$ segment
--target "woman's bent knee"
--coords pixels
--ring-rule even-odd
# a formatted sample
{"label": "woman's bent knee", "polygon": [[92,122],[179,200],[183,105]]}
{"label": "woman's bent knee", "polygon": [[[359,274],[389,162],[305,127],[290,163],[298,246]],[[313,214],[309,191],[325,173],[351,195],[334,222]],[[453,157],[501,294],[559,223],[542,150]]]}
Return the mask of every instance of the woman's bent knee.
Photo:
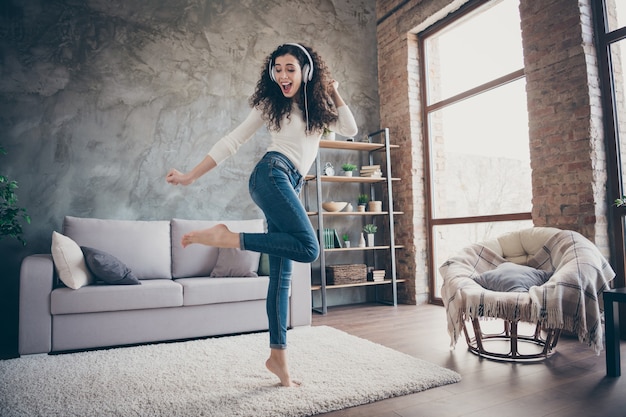
{"label": "woman's bent knee", "polygon": [[315,240],[314,244],[313,244],[306,246],[305,250],[302,255],[302,259],[296,260],[299,262],[306,263],[310,263],[314,261],[318,258],[320,250],[319,246]]}

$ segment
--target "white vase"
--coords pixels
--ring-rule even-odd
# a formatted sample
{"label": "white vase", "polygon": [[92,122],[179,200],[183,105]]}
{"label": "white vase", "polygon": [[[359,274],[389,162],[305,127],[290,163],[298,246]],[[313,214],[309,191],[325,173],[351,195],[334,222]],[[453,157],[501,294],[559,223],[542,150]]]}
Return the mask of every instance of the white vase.
{"label": "white vase", "polygon": [[344,175],[347,177],[352,177],[353,175],[353,171],[344,171]]}
{"label": "white vase", "polygon": [[365,247],[366,245],[364,235],[362,232],[360,235],[359,243],[358,247]]}
{"label": "white vase", "polygon": [[344,241],[344,247],[346,248],[350,248],[350,243],[351,245],[350,241]]}
{"label": "white vase", "polygon": [[375,246],[374,241],[374,234],[370,233],[371,234],[367,234],[367,241],[368,247],[371,247]]}

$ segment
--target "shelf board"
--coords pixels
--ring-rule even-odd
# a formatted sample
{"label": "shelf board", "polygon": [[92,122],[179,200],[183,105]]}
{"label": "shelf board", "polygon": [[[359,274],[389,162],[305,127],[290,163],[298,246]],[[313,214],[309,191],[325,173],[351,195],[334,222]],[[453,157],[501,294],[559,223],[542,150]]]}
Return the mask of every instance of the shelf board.
{"label": "shelf board", "polygon": [[[355,150],[364,151],[373,151],[385,149],[385,145],[381,143],[357,142],[344,141],[330,140],[320,140],[320,148],[331,149]],[[390,149],[399,148],[399,145],[390,145]]]}
{"label": "shelf board", "polygon": [[[365,286],[384,285],[393,283],[391,279],[386,279],[382,281],[368,281],[360,283],[347,284],[333,285],[326,285],[326,289],[340,288],[344,288],[361,287]],[[321,289],[321,285],[317,284],[318,285],[312,285],[311,288],[312,291],[319,290]],[[407,280],[401,279],[397,279],[395,283],[401,283]]]}
{"label": "shelf board", "polygon": [[[321,181],[324,182],[349,183],[382,183],[387,181],[387,177],[374,178],[376,177],[365,177],[355,176],[351,177],[343,176],[325,176],[321,176]],[[310,174],[305,176],[305,180],[308,181],[315,180],[317,176]],[[400,178],[391,178],[392,181],[400,181]]]}
{"label": "shelf board", "polygon": [[[349,251],[370,250],[377,250],[390,249],[390,245],[382,245],[384,246],[362,247],[338,248],[324,248],[325,253],[326,252],[340,252]],[[402,249],[405,247],[402,245],[395,245],[396,250],[397,249]]]}
{"label": "shelf board", "polygon": [[[339,217],[358,216],[372,216],[387,215],[390,213],[386,211],[376,212],[360,212],[355,211],[351,212],[321,212],[325,216],[329,216],[333,217],[335,216]],[[313,211],[309,211],[306,215],[313,216],[317,216],[318,212]],[[401,211],[393,211],[394,215],[401,215],[405,213]]]}

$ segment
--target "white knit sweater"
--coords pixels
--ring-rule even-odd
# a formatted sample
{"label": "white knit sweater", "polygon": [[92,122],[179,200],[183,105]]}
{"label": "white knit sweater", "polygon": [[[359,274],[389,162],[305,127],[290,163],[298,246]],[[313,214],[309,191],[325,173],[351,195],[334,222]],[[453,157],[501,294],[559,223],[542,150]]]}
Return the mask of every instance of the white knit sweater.
{"label": "white knit sweater", "polygon": [[[290,117],[282,120],[280,132],[270,129],[271,143],[266,150],[279,152],[287,157],[294,165],[302,175],[306,175],[315,159],[318,151],[322,131],[305,134],[306,122],[299,108],[295,104],[292,108]],[[253,108],[245,120],[236,128],[217,142],[207,154],[219,164],[237,152],[240,146],[252,138],[258,129],[265,124],[260,110]],[[337,107],[338,113],[338,120],[329,127],[329,129],[343,136],[351,137],[356,135],[358,130],[354,117],[348,106]]]}

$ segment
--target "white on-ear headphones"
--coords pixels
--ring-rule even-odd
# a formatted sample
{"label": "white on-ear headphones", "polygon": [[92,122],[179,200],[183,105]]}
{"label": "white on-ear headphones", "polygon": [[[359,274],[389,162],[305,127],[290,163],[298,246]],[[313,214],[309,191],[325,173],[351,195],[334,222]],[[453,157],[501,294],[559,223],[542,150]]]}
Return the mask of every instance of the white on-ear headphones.
{"label": "white on-ear headphones", "polygon": [[[314,71],[313,68],[314,67],[312,58],[307,50],[301,45],[297,43],[286,43],[282,45],[289,45],[294,46],[299,48],[303,51],[307,58],[309,62],[302,67],[302,73],[303,81],[306,85],[307,82],[312,80]],[[268,66],[269,75],[272,81],[277,82],[274,73],[274,66],[273,61],[274,60],[270,59]]]}

